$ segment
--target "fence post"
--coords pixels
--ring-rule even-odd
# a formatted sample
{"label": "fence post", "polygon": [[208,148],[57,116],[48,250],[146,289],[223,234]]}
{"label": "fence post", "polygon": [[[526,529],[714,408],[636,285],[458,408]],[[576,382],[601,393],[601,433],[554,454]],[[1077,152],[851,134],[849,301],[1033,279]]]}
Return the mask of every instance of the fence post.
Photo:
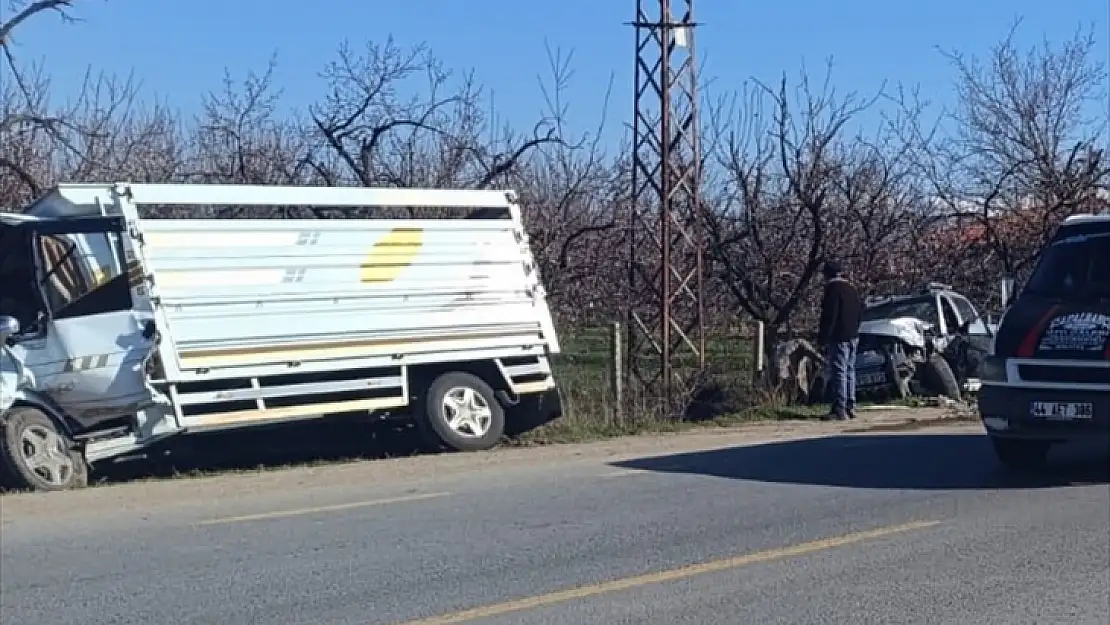
{"label": "fence post", "polygon": [[610,390],[615,414],[620,416],[623,412],[623,357],[621,323],[613,322],[610,329],[610,352],[609,356],[610,362],[609,370],[610,374]]}
{"label": "fence post", "polygon": [[756,321],[755,326],[755,335],[753,343],[753,358],[754,368],[753,375],[754,381],[759,382],[762,378],[765,366],[765,327],[763,321]]}

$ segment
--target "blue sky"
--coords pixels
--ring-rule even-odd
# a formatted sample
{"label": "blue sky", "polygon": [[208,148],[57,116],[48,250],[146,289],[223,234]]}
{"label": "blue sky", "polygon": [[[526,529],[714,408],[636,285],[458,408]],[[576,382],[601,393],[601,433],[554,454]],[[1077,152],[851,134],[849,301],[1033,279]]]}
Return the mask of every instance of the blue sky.
{"label": "blue sky", "polygon": [[[114,73],[134,72],[149,93],[158,95],[188,113],[198,110],[201,93],[219,87],[225,67],[238,75],[264,68],[270,56],[277,54],[277,78],[291,107],[304,107],[323,93],[318,73],[344,39],[356,44],[393,35],[401,45],[427,43],[450,67],[474,69],[480,80],[494,91],[500,114],[525,124],[534,119],[544,105],[537,85],[538,74],[548,74],[545,44],[573,52],[575,73],[568,97],[573,118],[582,129],[596,125],[610,75],[616,79],[608,121],[610,132],[619,132],[631,109],[633,32],[626,24],[634,15],[634,0],[564,0],[560,2],[421,0],[388,3],[357,0],[81,0],[77,12],[85,22],[65,25],[53,16],[43,16],[17,33],[18,52],[24,60],[46,61],[60,96],[79,80],[88,66]],[[697,5],[699,55],[704,61],[702,80],[712,79],[715,90],[738,87],[750,76],[773,82],[785,71],[797,72],[803,63],[819,71],[830,54],[835,62],[834,81],[839,91],[874,92],[884,80],[920,85],[927,97],[950,104],[952,72],[936,46],[981,53],[1005,34],[1016,17],[1022,16],[1021,43],[1035,44],[1045,37],[1059,42],[1081,26],[1095,26],[1100,36],[1099,56],[1110,62],[1110,0],[934,0],[925,3],[870,0],[783,0],[779,2],[700,0]],[[1110,113],[1110,102],[1098,107]]]}

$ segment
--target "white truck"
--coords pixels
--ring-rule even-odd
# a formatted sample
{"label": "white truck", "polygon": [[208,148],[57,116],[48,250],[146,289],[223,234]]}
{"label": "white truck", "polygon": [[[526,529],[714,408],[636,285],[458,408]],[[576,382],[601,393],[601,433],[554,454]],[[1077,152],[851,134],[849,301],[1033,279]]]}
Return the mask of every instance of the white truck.
{"label": "white truck", "polygon": [[[135,453],[173,435],[343,414],[411,415],[429,444],[458,451],[489,449],[507,432],[522,431],[561,415],[561,403],[548,358],[560,347],[514,194],[503,191],[111,183],[60,185],[19,214],[0,214],[0,478],[10,487],[57,491],[86,485],[90,464]],[[220,207],[313,208],[339,212],[362,209],[355,219],[206,219]],[[189,218],[159,219],[144,216],[162,206]],[[436,213],[428,218],[396,218],[422,211]]]}

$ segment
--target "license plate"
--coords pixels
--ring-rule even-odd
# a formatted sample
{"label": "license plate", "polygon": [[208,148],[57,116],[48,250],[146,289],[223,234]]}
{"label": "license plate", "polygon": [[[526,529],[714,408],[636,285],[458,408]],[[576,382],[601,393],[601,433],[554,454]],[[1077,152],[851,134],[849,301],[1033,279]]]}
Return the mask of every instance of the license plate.
{"label": "license plate", "polygon": [[858,375],[857,384],[860,386],[872,386],[885,384],[887,380],[885,373],[866,373]]}
{"label": "license plate", "polygon": [[1093,404],[1088,402],[1043,402],[1037,401],[1030,404],[1030,413],[1033,417],[1051,420],[1084,420],[1093,418],[1094,410]]}

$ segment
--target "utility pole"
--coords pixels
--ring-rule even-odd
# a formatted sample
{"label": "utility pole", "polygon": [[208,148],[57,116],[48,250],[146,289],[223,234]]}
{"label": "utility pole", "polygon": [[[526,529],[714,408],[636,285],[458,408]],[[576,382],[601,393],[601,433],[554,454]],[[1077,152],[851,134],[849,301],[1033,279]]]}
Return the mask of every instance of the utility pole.
{"label": "utility pole", "polygon": [[703,238],[701,224],[701,163],[693,8],[693,0],[637,0],[637,14],[634,22],[636,45],[633,163],[631,205],[627,360],[628,389],[658,400],[661,408],[673,417],[683,415],[705,370],[705,339],[703,293]]}

